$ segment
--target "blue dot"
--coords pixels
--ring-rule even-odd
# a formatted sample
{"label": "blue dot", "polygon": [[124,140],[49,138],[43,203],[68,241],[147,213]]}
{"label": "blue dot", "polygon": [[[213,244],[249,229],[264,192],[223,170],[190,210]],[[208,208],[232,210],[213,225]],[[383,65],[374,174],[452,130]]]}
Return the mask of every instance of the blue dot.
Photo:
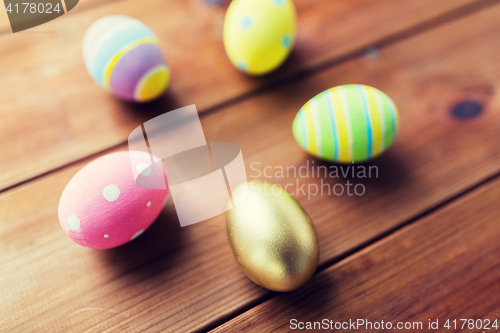
{"label": "blue dot", "polygon": [[244,60],[239,60],[236,62],[236,66],[241,70],[245,72],[248,72],[248,66]]}
{"label": "blue dot", "polygon": [[277,5],[281,7],[284,7],[286,3],[285,4],[285,0],[273,0],[273,2]]}
{"label": "blue dot", "polygon": [[246,16],[242,18],[240,25],[242,30],[248,30],[252,27],[254,22],[252,17],[250,16]]}
{"label": "blue dot", "polygon": [[291,48],[292,43],[292,39],[290,35],[289,34],[285,34],[282,38],[282,47],[287,50]]}

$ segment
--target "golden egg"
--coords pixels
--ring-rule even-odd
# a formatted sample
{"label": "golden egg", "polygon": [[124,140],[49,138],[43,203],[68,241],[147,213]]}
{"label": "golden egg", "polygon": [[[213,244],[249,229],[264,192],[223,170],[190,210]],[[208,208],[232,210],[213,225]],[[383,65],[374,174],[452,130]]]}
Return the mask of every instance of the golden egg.
{"label": "golden egg", "polygon": [[319,256],[319,248],[317,234],[315,228],[307,214],[296,200],[279,186],[257,181],[253,181],[238,187],[232,195],[238,197],[248,189],[248,194],[244,200],[228,212],[227,219],[227,233],[230,246],[237,261],[247,276],[256,283],[263,287],[274,291],[285,292],[294,290],[305,284],[313,275],[317,267]]}
{"label": "golden egg", "polygon": [[263,75],[277,69],[287,58],[291,52],[295,43],[296,35],[297,16],[293,0],[239,0],[231,2],[225,17],[223,31],[223,41],[226,52],[230,60],[239,70],[250,75]]}

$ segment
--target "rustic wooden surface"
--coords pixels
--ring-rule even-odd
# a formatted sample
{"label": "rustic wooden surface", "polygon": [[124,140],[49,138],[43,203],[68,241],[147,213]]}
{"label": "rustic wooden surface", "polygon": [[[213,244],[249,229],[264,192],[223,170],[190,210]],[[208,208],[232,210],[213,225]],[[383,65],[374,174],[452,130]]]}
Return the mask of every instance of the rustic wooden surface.
{"label": "rustic wooden surface", "polygon": [[[291,318],[303,322],[320,322],[324,319],[335,322],[346,322],[364,319],[375,322],[389,321],[395,328],[398,322],[411,324],[409,331],[435,331],[429,329],[429,323],[438,320],[439,331],[466,332],[482,332],[475,327],[462,329],[461,319],[489,319],[492,323],[499,317],[500,295],[498,284],[500,277],[499,259],[500,255],[500,207],[497,202],[500,195],[500,181],[498,177],[493,183],[471,193],[436,212],[406,227],[316,275],[304,289],[290,293],[278,295],[217,328],[213,332],[269,332],[289,329]],[[457,329],[444,327],[448,319],[457,321]],[[362,324],[362,329],[343,329],[350,332],[368,331]],[[498,328],[490,326],[490,332],[498,332]],[[423,326],[413,326],[416,322]]]}
{"label": "rustic wooden surface", "polygon": [[[500,6],[497,1],[296,1],[300,20],[299,41],[290,61],[277,73],[259,80],[242,77],[225,59],[219,37],[224,8],[206,6],[200,1],[152,1],[157,7],[172,12],[172,21],[165,22],[161,12],[139,7],[136,0],[101,2],[88,0],[67,15],[37,29],[55,33],[1,34],[0,65],[1,108],[0,226],[0,331],[203,331],[218,329],[234,332],[246,328],[261,332],[276,328],[286,331],[292,316],[304,321],[322,318],[341,319],[368,316],[372,319],[399,320],[470,316],[483,319],[500,311],[497,283],[499,275],[498,212],[495,202],[500,190],[494,179],[500,172],[500,99],[497,92],[500,86]],[[291,124],[298,109],[315,94],[335,85],[355,82],[372,85],[391,95],[401,111],[401,134],[388,153],[369,164],[379,167],[380,178],[360,181],[367,186],[363,197],[295,195],[310,215],[319,233],[321,252],[319,273],[306,287],[288,295],[277,295],[255,285],[239,270],[226,241],[224,215],[193,226],[180,228],[171,202],[153,226],[134,242],[113,250],[97,251],[77,246],[64,235],[57,221],[57,204],[63,188],[76,171],[100,154],[124,148],[129,131],[146,119],[177,106],[197,103],[207,140],[236,142],[242,149],[249,177],[255,179],[252,162],[265,166],[301,166],[319,162],[304,154],[291,136]],[[165,49],[174,70],[172,89],[163,100],[144,107],[122,104],[104,95],[86,75],[78,55],[83,30],[96,18],[111,13],[131,14],[148,22],[165,42]],[[465,100],[474,100],[485,108],[478,117],[467,120],[453,118],[451,111],[455,104]],[[268,178],[272,182],[284,185],[296,179]],[[379,50],[365,57],[363,50],[375,44]],[[300,184],[319,184],[320,179],[299,179]],[[180,26],[187,30],[185,39],[177,32]],[[50,60],[55,53],[65,60]],[[457,305],[458,299],[466,299],[463,306]],[[326,181],[344,183],[345,178]]]}
{"label": "rustic wooden surface", "polygon": [[[118,1],[84,0],[68,14],[32,30],[15,34],[8,32],[6,13],[2,11],[4,17],[0,23],[1,62],[0,67],[0,100],[2,120],[0,124],[0,142],[5,142],[0,157],[0,190],[7,188],[126,141],[130,131],[154,115],[195,103],[200,111],[217,109],[219,105],[238,99],[272,83],[336,61],[375,44],[390,41],[403,33],[414,33],[445,20],[462,15],[495,2],[491,0],[412,0],[361,0],[321,1],[297,0],[300,30],[296,49],[288,62],[276,73],[260,79],[246,77],[233,68],[227,59],[222,46],[222,26],[225,9],[207,5],[201,0],[149,0],[146,7],[140,0],[126,0]],[[161,101],[146,106],[124,104],[104,94],[88,75],[81,60],[81,44],[85,31],[96,19],[109,14],[127,14],[144,21],[156,32],[162,41],[168,61],[172,68],[172,83],[169,91]]]}

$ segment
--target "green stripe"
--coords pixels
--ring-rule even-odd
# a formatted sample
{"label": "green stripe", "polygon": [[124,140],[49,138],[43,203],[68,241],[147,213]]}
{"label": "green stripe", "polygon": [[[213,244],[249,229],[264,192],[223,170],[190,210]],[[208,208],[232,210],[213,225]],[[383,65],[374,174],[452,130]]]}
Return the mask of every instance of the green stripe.
{"label": "green stripe", "polygon": [[353,146],[353,161],[358,162],[366,160],[368,156],[368,139],[366,130],[367,126],[363,111],[363,107],[358,90],[357,85],[346,85],[344,88],[347,106],[349,110],[351,123]]}
{"label": "green stripe", "polygon": [[386,119],[384,109],[384,105],[383,103],[384,99],[382,95],[380,94],[378,89],[374,89],[374,94],[376,101],[377,107],[377,111],[379,114],[380,119],[381,123],[380,128],[381,126],[381,152],[385,151],[387,143],[386,138],[386,134],[387,130],[386,125]]}
{"label": "green stripe", "polygon": [[300,146],[304,149],[304,145],[302,128],[300,116],[300,110],[295,117],[294,121],[293,122],[293,134],[295,139],[299,145]]}
{"label": "green stripe", "polygon": [[396,121],[397,123],[396,115],[396,111],[397,113],[396,107],[392,100],[391,101],[388,97],[388,101],[389,109],[391,114],[392,130],[392,134],[393,134],[392,138],[393,142],[397,134],[397,128]]}
{"label": "green stripe", "polygon": [[384,140],[385,142],[384,146],[385,149],[389,147],[392,143],[394,138],[393,124],[392,113],[389,105],[390,101],[389,101],[387,96],[386,96],[382,93],[377,92],[379,95],[381,102],[381,103],[383,110],[385,127]]}
{"label": "green stripe", "polygon": [[334,129],[331,127],[327,111],[327,102],[325,98],[325,94],[322,93],[315,98],[316,103],[319,111],[319,117],[322,135],[321,136],[322,142],[322,146],[323,158],[330,160],[334,160]]}
{"label": "green stripe", "polygon": [[358,85],[358,89],[362,103],[363,107],[363,113],[365,117],[366,130],[367,134],[367,158],[371,158],[372,157],[373,147],[373,132],[372,128],[370,111],[366,94],[365,90],[363,85]]}
{"label": "green stripe", "polygon": [[302,130],[302,134],[304,144],[304,148],[305,150],[309,150],[309,141],[308,128],[307,121],[304,114],[305,112],[302,108],[299,112],[300,122]]}

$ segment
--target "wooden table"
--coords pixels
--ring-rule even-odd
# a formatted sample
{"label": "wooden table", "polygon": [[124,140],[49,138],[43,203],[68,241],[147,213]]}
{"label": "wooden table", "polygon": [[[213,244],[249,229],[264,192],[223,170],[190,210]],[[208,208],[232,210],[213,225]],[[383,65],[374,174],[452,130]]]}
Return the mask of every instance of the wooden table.
{"label": "wooden table", "polygon": [[[222,44],[222,25],[226,6],[210,6],[200,0],[87,0],[59,19],[24,32],[11,34],[5,11],[0,16],[0,331],[55,332],[154,332],[161,331],[192,332],[290,331],[295,323],[365,319],[373,322],[422,323],[422,330],[414,326],[407,332],[430,331],[428,324],[439,319],[439,332],[461,332],[462,319],[481,319],[483,325],[500,317],[500,0],[295,0],[299,21],[298,42],[290,58],[278,72],[258,79],[242,75],[227,61]],[[379,167],[379,177],[363,180],[367,192],[362,196],[294,195],[313,219],[319,236],[321,255],[317,273],[302,289],[281,295],[261,288],[247,278],[236,264],[226,239],[224,215],[181,229],[171,201],[151,228],[135,241],[116,249],[100,251],[78,246],[63,234],[58,222],[57,205],[64,186],[81,167],[102,154],[125,149],[129,132],[147,119],[184,105],[197,104],[207,141],[234,142],[241,147],[250,180],[256,179],[255,168],[310,165],[315,160],[303,152],[293,139],[291,127],[295,114],[306,101],[326,88],[349,83],[373,85],[391,96],[400,109],[401,131],[393,147],[383,156],[367,164]],[[147,106],[120,103],[101,91],[88,75],[81,59],[81,42],[86,29],[97,18],[110,14],[128,14],[146,22],[159,36],[173,71],[172,84],[164,98]],[[296,179],[260,176],[263,180],[284,185]],[[301,185],[320,184],[321,178],[298,179]],[[444,327],[446,319],[457,320],[457,329]],[[364,327],[355,330],[350,326],[341,331],[381,331]],[[463,331],[480,332],[484,329],[466,327]],[[326,179],[333,185],[347,179]]]}

